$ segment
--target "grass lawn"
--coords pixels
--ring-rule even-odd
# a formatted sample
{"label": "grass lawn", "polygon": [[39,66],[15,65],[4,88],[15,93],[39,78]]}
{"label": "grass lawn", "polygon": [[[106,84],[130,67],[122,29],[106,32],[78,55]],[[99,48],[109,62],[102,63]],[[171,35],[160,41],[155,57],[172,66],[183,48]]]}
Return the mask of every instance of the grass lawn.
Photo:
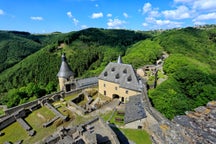
{"label": "grass lawn", "polygon": [[[115,118],[119,118],[124,119],[124,115],[118,115],[116,110],[114,114],[112,117],[109,122],[118,126],[123,126],[124,125],[124,121],[120,122],[115,120]],[[111,116],[113,111],[111,111],[107,113],[100,116],[105,120],[103,121],[107,121],[110,117]]]}
{"label": "grass lawn", "polygon": [[[152,143],[149,135],[145,130],[135,129],[127,129],[119,128],[121,129],[115,128],[111,128],[115,131],[113,132],[116,132],[120,130],[125,136],[126,137],[130,140],[137,144],[150,144]],[[110,123],[112,123],[116,125],[117,126],[122,126],[125,124],[122,122],[117,122],[115,121],[115,117],[121,118],[125,117],[123,116],[117,115],[117,113],[116,111],[110,121]],[[112,113],[112,111],[111,111],[107,113],[100,116],[105,120],[103,121],[107,121],[111,115]]]}
{"label": "grass lawn", "polygon": [[30,114],[25,120],[29,123],[36,132],[36,135],[32,137],[27,138],[24,142],[25,143],[33,143],[41,140],[45,137],[51,135],[55,130],[56,132],[56,127],[52,125],[46,128],[43,128],[43,123],[44,123],[50,120],[55,117],[55,115],[52,111],[45,107],[43,107],[39,109]]}
{"label": "grass lawn", "polygon": [[0,137],[0,143],[4,143],[6,141],[16,142],[20,140],[25,140],[22,142],[27,144],[32,143],[42,140],[45,137],[53,133],[56,129],[55,127],[51,125],[51,126],[47,128],[43,128],[42,124],[50,120],[56,116],[50,110],[45,107],[43,107],[37,110],[32,113],[25,119],[28,124],[36,131],[36,135],[35,135],[32,137],[28,136],[28,134],[17,121],[3,130],[1,131],[5,133],[5,135]]}
{"label": "grass lawn", "polygon": [[12,124],[6,128],[1,131],[2,132],[6,135],[0,137],[0,143],[2,144],[7,141],[13,142],[14,143],[18,141],[23,139],[27,139],[28,138],[28,134],[27,133],[18,122],[16,122]]}
{"label": "grass lawn", "polygon": [[79,93],[76,93],[65,97],[64,100],[67,101],[68,101],[76,97]]}
{"label": "grass lawn", "polygon": [[138,129],[121,129],[123,128],[119,129],[124,133],[127,138],[137,144],[152,144],[151,140],[149,135],[146,131]]}

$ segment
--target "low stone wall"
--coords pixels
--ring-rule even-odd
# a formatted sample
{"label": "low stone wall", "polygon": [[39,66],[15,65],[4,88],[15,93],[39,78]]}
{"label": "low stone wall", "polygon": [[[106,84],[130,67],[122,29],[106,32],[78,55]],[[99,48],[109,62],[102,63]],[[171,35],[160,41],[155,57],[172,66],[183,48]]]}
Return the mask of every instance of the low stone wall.
{"label": "low stone wall", "polygon": [[20,105],[10,108],[6,110],[5,109],[5,114],[8,115],[9,115],[19,110],[19,109],[26,108],[31,107],[29,106],[35,105],[39,103],[40,103],[41,100],[52,97],[54,95],[60,94],[63,92],[57,92],[52,94],[46,95],[40,98],[30,102]]}
{"label": "low stone wall", "polygon": [[[20,105],[10,108],[5,110],[5,115],[0,118],[0,130],[4,129],[5,128],[11,124],[16,121],[16,116],[17,118],[21,118],[23,117],[23,113],[19,113],[23,110],[33,111],[40,107],[40,105],[46,102],[49,101],[50,97],[53,100],[58,100],[59,96],[62,97],[69,96],[69,95],[81,92],[83,89],[93,87],[97,85],[98,84],[94,84],[92,85],[91,85],[74,90],[73,90],[69,92],[61,92],[63,91],[52,93],[53,94],[46,95],[40,98],[30,102]],[[70,104],[72,105],[83,112],[83,113],[87,112],[85,110],[73,103]]]}
{"label": "low stone wall", "polygon": [[69,101],[68,104],[74,107],[78,110],[83,114],[86,114],[87,111],[81,107],[77,105],[71,101]]}
{"label": "low stone wall", "polygon": [[63,93],[66,95],[64,96],[68,96],[71,95],[75,93],[78,93],[87,88],[91,88],[96,86],[99,84],[95,84],[87,86],[86,86],[73,90],[72,90],[68,92]]}
{"label": "low stone wall", "polygon": [[10,115],[8,116],[7,116],[1,119],[0,122],[0,130],[4,129],[5,128],[17,120],[15,119],[14,115]]}

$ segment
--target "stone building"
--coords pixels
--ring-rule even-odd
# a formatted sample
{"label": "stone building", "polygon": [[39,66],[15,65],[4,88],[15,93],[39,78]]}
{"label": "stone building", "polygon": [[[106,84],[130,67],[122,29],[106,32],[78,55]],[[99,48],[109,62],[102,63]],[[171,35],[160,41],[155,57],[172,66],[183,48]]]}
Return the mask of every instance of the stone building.
{"label": "stone building", "polygon": [[137,75],[132,66],[133,65],[122,63],[121,57],[119,55],[117,62],[118,63],[112,62],[110,62],[99,76],[98,79],[99,89],[99,93],[100,93],[111,98],[118,98],[123,102],[125,102],[129,100],[129,96],[137,95],[142,93],[143,85],[141,81],[137,76]]}
{"label": "stone building", "polygon": [[59,80],[60,91],[64,91],[65,89],[65,83],[74,79],[74,74],[68,64],[66,58],[65,54],[63,52],[62,57],[62,61],[60,69],[57,75]]}

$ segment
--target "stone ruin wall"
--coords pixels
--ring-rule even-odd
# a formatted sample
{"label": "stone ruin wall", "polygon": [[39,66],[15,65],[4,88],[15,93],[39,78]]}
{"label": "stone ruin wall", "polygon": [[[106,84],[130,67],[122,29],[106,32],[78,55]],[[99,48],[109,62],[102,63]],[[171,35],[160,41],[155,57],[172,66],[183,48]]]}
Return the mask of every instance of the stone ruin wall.
{"label": "stone ruin wall", "polygon": [[[69,95],[81,92],[83,89],[88,88],[86,87],[84,87],[79,89],[73,90],[71,91],[66,93],[61,91],[60,92],[56,92],[52,94],[46,95],[33,101],[26,103],[25,103],[21,105],[10,108],[5,110],[5,115],[1,116],[0,121],[0,130],[4,129],[5,128],[16,121],[15,114],[18,117],[23,117],[20,114],[22,113],[15,113],[23,109],[30,109],[30,111],[37,109],[38,105],[44,104],[42,103],[45,102],[49,99],[53,97],[53,101],[57,100],[56,99],[55,96],[58,95],[60,95],[62,97],[69,96]],[[89,87],[95,86],[95,83],[94,85],[88,86]]]}

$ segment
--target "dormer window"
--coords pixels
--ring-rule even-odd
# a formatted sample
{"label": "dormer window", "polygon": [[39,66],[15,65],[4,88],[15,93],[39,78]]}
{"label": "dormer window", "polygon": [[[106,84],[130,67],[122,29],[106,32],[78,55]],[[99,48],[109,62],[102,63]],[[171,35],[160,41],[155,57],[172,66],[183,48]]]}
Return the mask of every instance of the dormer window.
{"label": "dormer window", "polygon": [[119,73],[117,73],[115,77],[117,79],[121,78],[120,77]]}
{"label": "dormer window", "polygon": [[105,73],[104,71],[104,76],[106,77],[108,75],[107,70]]}
{"label": "dormer window", "polygon": [[115,71],[115,67],[114,66],[111,70],[113,73]]}
{"label": "dormer window", "polygon": [[127,74],[127,69],[124,69],[123,72],[125,74]]}
{"label": "dormer window", "polygon": [[131,74],[129,77],[128,75],[127,81],[129,82],[133,81],[132,80]]}

